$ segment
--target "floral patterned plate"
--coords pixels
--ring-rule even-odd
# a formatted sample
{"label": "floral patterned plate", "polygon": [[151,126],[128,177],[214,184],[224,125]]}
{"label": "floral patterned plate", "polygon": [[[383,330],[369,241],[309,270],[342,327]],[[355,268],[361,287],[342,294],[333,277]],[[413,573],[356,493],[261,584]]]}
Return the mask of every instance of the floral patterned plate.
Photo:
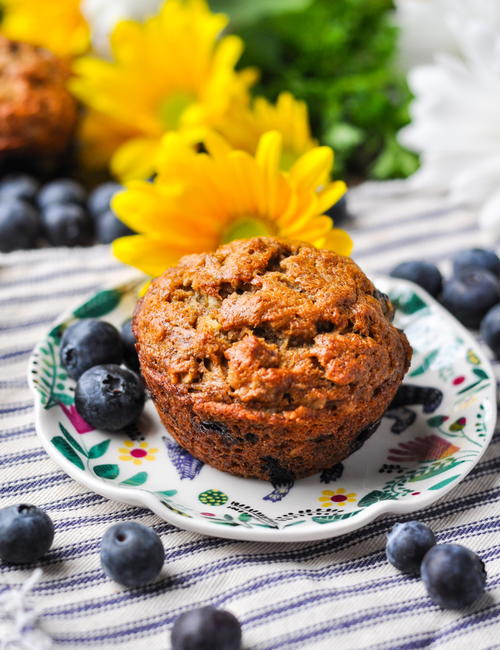
{"label": "floral patterned plate", "polygon": [[396,307],[395,325],[405,330],[414,349],[413,364],[397,397],[383,419],[378,431],[347,460],[305,480],[274,483],[236,478],[201,463],[177,445],[162,426],[152,403],[148,402],[138,425],[116,435],[93,429],[79,417],[74,406],[74,382],[68,378],[59,361],[59,344],[62,331],[70,323],[85,317],[102,317],[118,326],[132,314],[138,281],[100,291],[80,306],[63,316],[34,350],[29,367],[29,381],[34,392],[37,432],[47,452],[71,477],[97,493],[128,504],[148,507],[163,519],[185,529],[209,535],[247,540],[278,541],[300,541],[331,537],[357,529],[384,513],[407,513],[432,504],[460,482],[480,458],[490,441],[496,419],[495,383],[490,365],[473,337],[418,286],[398,279],[378,278],[377,287],[389,294]]}

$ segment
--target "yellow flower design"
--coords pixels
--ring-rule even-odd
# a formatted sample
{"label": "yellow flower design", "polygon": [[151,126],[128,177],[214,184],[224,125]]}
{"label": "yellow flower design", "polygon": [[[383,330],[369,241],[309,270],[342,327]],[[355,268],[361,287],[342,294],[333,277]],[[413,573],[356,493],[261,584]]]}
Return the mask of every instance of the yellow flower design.
{"label": "yellow flower design", "polygon": [[282,157],[280,163],[281,168],[285,170],[290,169],[295,161],[303,154],[317,146],[317,141],[312,138],[309,122],[308,111],[306,103],[298,100],[289,92],[282,92],[274,105],[262,97],[255,98],[252,105],[234,106],[229,115],[228,119],[219,127],[220,131],[233,147],[255,154],[260,137],[267,131],[276,130],[282,135],[283,141]]}
{"label": "yellow flower design", "polygon": [[344,507],[347,503],[356,501],[357,497],[356,493],[346,493],[345,489],[339,487],[336,491],[328,490],[322,490],[322,496],[317,499],[321,502],[321,507],[332,507],[330,506],[339,507],[337,506]]}
{"label": "yellow flower design", "polygon": [[82,57],[74,63],[75,77],[71,83],[72,90],[84,103],[95,111],[89,119],[100,120],[101,114],[114,121],[122,135],[129,129],[129,135],[113,154],[110,167],[116,175],[125,180],[146,177],[153,171],[154,158],[162,135],[167,131],[182,131],[192,143],[202,140],[205,127],[215,125],[225,117],[230,106],[247,102],[248,88],[255,79],[255,73],[249,69],[236,73],[234,67],[242,52],[242,40],[235,36],[220,36],[227,23],[226,15],[211,13],[204,0],[169,0],[162,5],[158,14],[141,23],[128,20],[119,22],[111,34],[112,61],[90,56]]}
{"label": "yellow flower design", "polygon": [[323,213],[345,193],[345,184],[341,181],[329,182],[333,161],[333,151],[327,147],[318,147],[301,156],[287,173],[280,169],[282,135],[271,130],[260,138],[255,157],[241,150],[233,150],[225,140],[213,133],[207,133],[204,142],[208,153],[196,153],[179,134],[172,133],[165,135],[157,162],[157,175],[153,183],[138,181],[129,183],[127,190],[116,195],[113,200],[113,208],[122,221],[140,234],[115,240],[113,247],[115,255],[121,260],[155,277],[185,254],[214,250],[221,244],[236,239],[257,236],[275,236],[304,241],[348,255],[353,245],[349,235],[340,229],[332,229],[332,220]]}
{"label": "yellow flower design", "polygon": [[120,454],[119,459],[122,461],[132,461],[134,465],[141,465],[144,460],[149,461],[155,460],[159,448],[149,448],[149,444],[146,442],[135,443],[128,440],[124,442],[125,447],[119,449]]}
{"label": "yellow flower design", "polygon": [[80,10],[80,0],[3,0],[2,4],[5,14],[0,31],[7,37],[41,46],[64,58],[81,54],[89,47],[89,30]]}

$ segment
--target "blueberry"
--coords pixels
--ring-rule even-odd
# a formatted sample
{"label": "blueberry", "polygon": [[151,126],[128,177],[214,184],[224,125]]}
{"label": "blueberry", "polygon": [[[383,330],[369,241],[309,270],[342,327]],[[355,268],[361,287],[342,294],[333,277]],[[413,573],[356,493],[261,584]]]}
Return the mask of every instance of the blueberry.
{"label": "blueberry", "polygon": [[405,279],[413,282],[425,289],[431,295],[435,297],[441,292],[442,286],[442,276],[437,266],[431,263],[423,261],[407,261],[399,264],[393,268],[390,274],[393,277]]}
{"label": "blueberry", "polygon": [[172,629],[171,636],[172,650],[239,650],[241,646],[242,633],[240,623],[234,615],[227,611],[217,609],[211,606],[207,606],[189,611],[177,618]]}
{"label": "blueberry", "polygon": [[328,216],[333,220],[335,226],[339,225],[346,222],[350,217],[347,201],[347,196],[345,193],[335,204],[328,209],[325,213]]}
{"label": "blueberry", "polygon": [[140,377],[132,371],[113,364],[106,364],[92,367],[81,375],[77,383],[75,393],[75,405],[78,412],[86,421],[97,429],[109,431],[119,431],[136,420],[142,412],[145,399],[144,386]]}
{"label": "blueberry", "polygon": [[49,516],[42,510],[34,505],[20,504],[0,509],[0,557],[3,561],[16,564],[35,562],[48,552],[52,544],[54,536],[54,526]]}
{"label": "blueberry", "polygon": [[82,207],[76,204],[67,203],[69,204],[52,204],[45,209],[42,214],[42,221],[45,235],[50,244],[57,246],[81,246],[90,244],[92,239],[92,223],[88,215]]}
{"label": "blueberry", "polygon": [[135,522],[123,522],[113,526],[106,531],[102,539],[100,557],[103,570],[109,577],[118,583],[128,587],[136,587],[146,585],[157,578],[163,566],[165,558],[164,548],[158,535],[150,528]]}
{"label": "blueberry", "polygon": [[491,349],[496,357],[500,359],[500,304],[497,304],[489,310],[481,322],[480,327],[480,333],[482,338]]}
{"label": "blueberry", "polygon": [[484,563],[475,553],[459,544],[438,544],[430,549],[424,558],[421,567],[421,576],[429,596],[436,604],[445,609],[459,609],[469,606],[483,594],[486,581],[486,574]]}
{"label": "blueberry", "polygon": [[34,202],[39,188],[39,182],[31,176],[23,174],[11,174],[4,177],[0,182],[0,201],[4,201],[6,199],[18,199],[30,202]]}
{"label": "blueberry", "polygon": [[138,372],[140,368],[137,352],[135,346],[136,340],[132,330],[132,319],[129,319],[124,322],[121,328],[121,334],[123,343],[124,355],[124,361],[127,366],[134,371]]}
{"label": "blueberry", "polygon": [[34,247],[40,231],[40,220],[37,211],[27,202],[16,199],[9,199],[5,201],[0,201],[0,252],[9,252],[20,249],[26,249]]}
{"label": "blueberry", "polygon": [[107,182],[98,186],[90,193],[88,201],[88,207],[91,214],[95,219],[102,215],[110,209],[110,202],[113,196],[118,192],[124,189],[120,184],[113,182]]}
{"label": "blueberry", "polygon": [[96,232],[98,241],[104,244],[108,244],[120,237],[136,234],[132,230],[116,217],[114,213],[110,210],[109,210],[102,215],[101,214],[96,223]]}
{"label": "blueberry", "polygon": [[499,281],[495,276],[487,271],[476,269],[468,269],[461,272],[444,283],[442,295],[442,304],[461,322],[465,325],[472,328],[478,328],[482,319],[491,307],[500,301]]}
{"label": "blueberry", "polygon": [[54,204],[64,204],[69,203],[84,204],[86,199],[86,193],[83,187],[77,181],[66,178],[53,181],[45,185],[38,194],[38,202],[42,209]]}
{"label": "blueberry", "polygon": [[453,258],[453,270],[455,274],[457,274],[466,269],[474,268],[488,271],[500,278],[500,260],[495,251],[477,248],[462,251],[456,254]]}
{"label": "blueberry", "polygon": [[419,573],[421,563],[424,556],[431,547],[435,545],[436,541],[433,531],[429,527],[422,523],[417,521],[410,521],[403,523],[396,523],[393,527],[388,535],[386,547],[386,555],[389,562],[398,569],[407,573]]}
{"label": "blueberry", "polygon": [[122,341],[118,330],[108,322],[92,319],[82,319],[67,328],[62,337],[60,348],[60,360],[70,377],[77,379],[88,369],[97,365],[106,363],[121,364],[123,357]]}

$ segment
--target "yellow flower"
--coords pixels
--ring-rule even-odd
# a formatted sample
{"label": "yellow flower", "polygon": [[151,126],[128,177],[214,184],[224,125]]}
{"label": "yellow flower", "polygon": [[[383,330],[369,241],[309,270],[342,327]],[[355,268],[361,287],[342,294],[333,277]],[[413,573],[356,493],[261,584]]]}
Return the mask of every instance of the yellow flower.
{"label": "yellow flower", "polygon": [[260,138],[255,157],[241,150],[233,150],[223,137],[207,132],[204,142],[208,153],[196,153],[179,134],[169,133],[164,137],[157,161],[157,175],[153,183],[141,181],[130,182],[127,190],[114,196],[113,207],[120,219],[140,234],[119,239],[114,242],[114,253],[119,259],[152,275],[158,275],[185,254],[214,250],[221,244],[235,239],[266,235],[306,241],[318,247],[331,249],[348,255],[353,245],[346,232],[332,228],[332,220],[323,213],[345,193],[345,184],[341,181],[329,182],[333,161],[333,151],[327,147],[318,147],[301,156],[287,173],[280,169],[282,135],[272,130]]}
{"label": "yellow flower", "polygon": [[328,507],[332,506],[337,507],[344,507],[347,503],[356,501],[357,497],[356,493],[348,493],[347,495],[345,489],[339,488],[334,491],[330,490],[326,490],[322,491],[322,496],[317,499],[321,502],[321,507]]}
{"label": "yellow flower", "polygon": [[247,102],[248,88],[256,77],[251,69],[236,73],[234,67],[242,52],[242,40],[235,36],[219,36],[227,23],[226,15],[211,13],[204,0],[167,0],[158,13],[144,22],[122,21],[115,26],[111,36],[112,61],[108,61],[91,56],[82,57],[73,64],[76,76],[71,83],[72,90],[85,104],[131,131],[131,135],[115,151],[111,161],[112,172],[124,180],[144,177],[153,171],[153,162],[162,135],[167,131],[180,130],[194,143],[203,139],[204,127],[218,123],[226,114],[229,106]]}
{"label": "yellow flower", "polygon": [[281,162],[281,168],[287,171],[301,155],[317,146],[317,141],[312,138],[310,129],[307,106],[305,102],[297,100],[290,92],[282,92],[274,105],[262,97],[255,98],[252,105],[238,106],[233,106],[228,118],[219,126],[219,130],[234,148],[244,150],[254,154],[256,150],[260,136],[267,131],[274,130],[278,131],[283,136],[283,146]]}
{"label": "yellow flower", "polygon": [[46,48],[62,58],[69,57],[83,53],[89,46],[89,32],[88,27],[80,11],[80,0],[3,0],[5,15],[1,27],[1,32],[11,39],[23,41]]}
{"label": "yellow flower", "polygon": [[119,459],[123,461],[132,461],[134,465],[141,465],[144,460],[149,461],[155,460],[155,455],[159,452],[158,448],[149,448],[149,444],[146,442],[135,443],[128,440],[124,442],[125,447],[118,450],[120,454]]}

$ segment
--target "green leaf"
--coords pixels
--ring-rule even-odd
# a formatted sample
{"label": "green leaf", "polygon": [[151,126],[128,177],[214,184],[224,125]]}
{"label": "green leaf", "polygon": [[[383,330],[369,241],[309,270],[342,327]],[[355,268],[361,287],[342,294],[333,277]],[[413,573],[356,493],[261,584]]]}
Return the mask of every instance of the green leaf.
{"label": "green leaf", "polygon": [[177,490],[173,489],[175,490],[170,490],[156,491],[156,494],[159,494],[166,497],[171,497],[176,495],[177,494]]}
{"label": "green leaf", "polygon": [[59,324],[52,328],[49,332],[48,336],[52,338],[58,343],[60,339],[65,326],[63,324]]}
{"label": "green leaf", "polygon": [[75,396],[62,393],[56,393],[56,392],[52,395],[54,402],[58,402],[68,406],[72,405],[74,402],[74,397]]}
{"label": "green leaf", "polygon": [[88,456],[86,452],[76,439],[69,433],[62,423],[59,423],[59,427],[64,437],[69,443],[71,445],[84,456]]}
{"label": "green leaf", "polygon": [[93,467],[93,471],[98,477],[108,479],[115,479],[119,474],[119,469],[118,465],[114,464],[104,464],[98,465]]}
{"label": "green leaf", "polygon": [[115,289],[101,291],[91,298],[85,303],[76,309],[73,313],[76,318],[98,318],[107,314],[117,307],[120,302],[122,296],[121,292]]}
{"label": "green leaf", "polygon": [[436,490],[441,488],[447,485],[461,476],[462,475],[458,474],[447,478],[438,483],[433,485],[428,488],[430,490]]}
{"label": "green leaf", "polygon": [[438,349],[433,350],[426,356],[421,364],[411,372],[410,371],[409,376],[414,377],[423,374],[428,370],[439,353]]}
{"label": "green leaf", "polygon": [[384,500],[388,498],[385,492],[375,490],[370,492],[360,499],[358,503],[358,507],[365,507],[370,506],[380,501]]}
{"label": "green leaf", "polygon": [[485,371],[480,368],[474,368],[473,371],[474,374],[481,379],[488,379],[488,375]]}
{"label": "green leaf", "polygon": [[402,296],[397,296],[393,301],[396,308],[403,313],[407,315],[411,315],[419,311],[427,306],[425,302],[415,293],[411,292],[406,294]]}
{"label": "green leaf", "polygon": [[147,481],[148,477],[148,473],[144,471],[138,473],[134,475],[128,479],[120,482],[123,485],[138,486],[142,485]]}
{"label": "green leaf", "polygon": [[84,465],[80,457],[76,453],[73,449],[63,437],[59,436],[54,436],[51,440],[52,443],[64,457],[80,469],[82,470],[84,469]]}
{"label": "green leaf", "polygon": [[454,460],[450,462],[443,461],[436,466],[432,464],[429,469],[409,478],[409,482],[416,482],[427,479],[440,474],[449,470],[452,468],[461,464],[466,461],[452,459]]}
{"label": "green leaf", "polygon": [[431,427],[440,427],[448,418],[447,416],[437,415],[427,419],[427,424]]}
{"label": "green leaf", "polygon": [[247,522],[253,517],[247,513],[241,513],[238,518],[240,521]]}
{"label": "green leaf", "polygon": [[107,439],[91,447],[89,451],[89,458],[94,459],[99,458],[105,454],[109,447],[111,440]]}

